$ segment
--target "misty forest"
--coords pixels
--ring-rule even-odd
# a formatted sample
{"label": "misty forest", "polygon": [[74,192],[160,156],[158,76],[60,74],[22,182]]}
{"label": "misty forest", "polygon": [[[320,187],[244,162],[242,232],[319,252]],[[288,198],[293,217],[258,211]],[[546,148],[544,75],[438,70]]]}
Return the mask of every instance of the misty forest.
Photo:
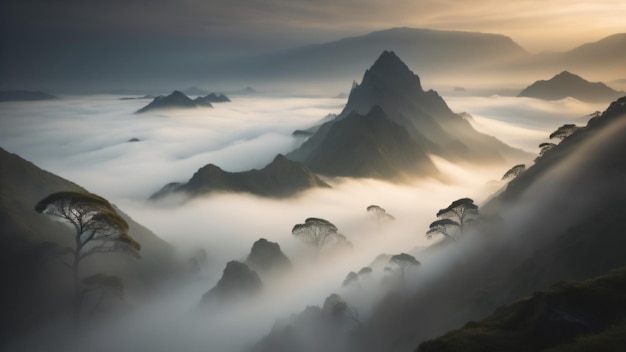
{"label": "misty forest", "polygon": [[[605,7],[583,6],[558,14],[546,4],[543,11],[513,6],[516,17],[483,0],[484,15],[452,2],[446,12],[428,0],[420,8],[400,0],[394,10],[372,1],[348,15],[348,1],[311,3],[268,0],[264,6],[246,0],[236,5],[220,0],[211,7],[194,0],[179,5],[170,0],[116,5],[7,0],[1,5],[0,68],[0,310],[0,351],[298,352],[577,351],[626,351],[626,67],[626,31],[623,5],[601,0]],[[590,20],[586,33],[574,28],[582,17]],[[357,24],[375,18],[368,11],[380,12],[377,24]],[[613,25],[599,26],[599,14]]]}

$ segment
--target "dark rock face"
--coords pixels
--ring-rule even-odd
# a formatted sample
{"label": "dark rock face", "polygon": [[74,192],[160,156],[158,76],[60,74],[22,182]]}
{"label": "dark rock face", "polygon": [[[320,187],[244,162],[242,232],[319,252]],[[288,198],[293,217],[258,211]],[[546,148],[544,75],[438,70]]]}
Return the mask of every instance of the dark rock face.
{"label": "dark rock face", "polygon": [[257,273],[249,268],[246,264],[236,261],[228,262],[221,278],[218,282],[216,286],[209,291],[203,296],[202,300],[203,304],[213,300],[234,300],[249,297],[259,292],[262,288],[262,283]]}
{"label": "dark rock face", "polygon": [[[166,96],[161,96],[157,97],[150,103],[135,113],[143,113],[148,111],[161,109],[180,108],[194,108],[200,105],[193,100],[188,97],[180,91],[173,91],[170,95]],[[204,106],[211,106],[210,105],[201,105]]]}
{"label": "dark rock face", "polygon": [[325,188],[331,187],[303,165],[292,161],[279,154],[273,161],[261,170],[252,169],[248,171],[231,173],[223,170],[215,165],[209,164],[198,170],[186,184],[169,184],[150,198],[157,199],[171,193],[182,192],[193,196],[216,191],[233,192],[245,192],[267,197],[288,197],[305,190],[316,187]]}
{"label": "dark rock face", "polygon": [[[322,125],[315,134],[299,148],[288,155],[291,159],[303,162],[314,171],[331,175],[389,178],[403,172],[422,174],[432,173],[434,169],[425,153],[437,154],[451,160],[464,160],[474,162],[496,162],[524,157],[525,153],[508,146],[493,137],[476,132],[468,121],[451,111],[442,98],[434,91],[423,91],[419,78],[392,52],[384,51],[371,68],[365,72],[361,84],[355,84],[344,109],[336,118]],[[363,148],[363,139],[374,138],[368,142],[394,151],[393,159],[404,160],[406,167],[396,168],[390,164],[385,170],[375,168],[375,172],[365,172],[358,168],[353,172],[336,169],[326,166],[341,163],[339,159],[348,154],[357,159],[352,163],[372,163],[373,160],[357,160],[371,158],[371,153],[360,154],[359,149]],[[373,124],[384,125],[385,135],[395,137],[379,140],[381,134],[373,130],[368,131],[369,137],[362,136],[363,130],[372,129]],[[331,148],[325,145],[342,141],[332,146],[340,153],[329,154],[322,150]],[[404,150],[390,144],[397,137],[399,143],[410,149]],[[384,159],[379,159],[373,163],[384,164],[391,157],[387,154]],[[398,127],[393,127],[379,116],[383,115]],[[358,115],[368,117],[370,121],[363,122],[358,120]],[[357,133],[361,138],[355,144],[355,129],[362,131]],[[346,127],[339,124],[345,120],[349,120]]]}
{"label": "dark rock face", "polygon": [[273,272],[291,270],[292,265],[289,259],[282,251],[278,243],[271,242],[263,238],[261,238],[254,243],[250,253],[245,262],[252,268],[260,272]]}
{"label": "dark rock face", "polygon": [[580,77],[567,71],[563,71],[549,80],[542,80],[534,83],[519,93],[518,97],[528,97],[546,100],[557,100],[569,97],[584,101],[595,102],[607,102],[615,99],[625,94],[624,92],[619,92],[614,90],[600,82],[594,83],[587,81]]}
{"label": "dark rock face", "polygon": [[57,99],[57,97],[44,92],[34,91],[11,90],[7,91],[0,91],[0,102],[17,101],[31,101],[46,100]]}
{"label": "dark rock face", "polygon": [[391,179],[407,173],[412,175],[423,174],[421,175],[436,174],[436,168],[424,151],[410,136],[407,131],[388,118],[379,106],[375,106],[367,115],[363,116],[355,112],[343,119],[330,126],[324,142],[306,159],[305,163],[322,174],[341,176],[369,177]]}

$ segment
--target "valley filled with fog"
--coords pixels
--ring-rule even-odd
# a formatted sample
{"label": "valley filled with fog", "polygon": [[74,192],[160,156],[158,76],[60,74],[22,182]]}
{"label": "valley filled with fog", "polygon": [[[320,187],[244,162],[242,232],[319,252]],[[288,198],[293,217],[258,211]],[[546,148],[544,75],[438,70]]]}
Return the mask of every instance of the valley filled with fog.
{"label": "valley filled with fog", "polygon": [[[207,262],[193,279],[173,278],[147,302],[140,297],[127,297],[135,309],[116,324],[105,324],[87,333],[69,349],[81,350],[88,341],[112,350],[188,351],[235,351],[251,346],[269,333],[275,321],[300,312],[307,306],[322,304],[331,293],[340,293],[366,320],[370,307],[384,294],[374,287],[366,295],[342,289],[341,284],[348,273],[370,265],[379,254],[411,253],[421,262],[422,276],[435,276],[443,259],[434,254],[422,254],[421,250],[440,239],[427,240],[425,234],[437,211],[456,199],[470,197],[480,206],[506,184],[499,179],[513,164],[480,165],[469,163],[452,163],[440,157],[430,156],[442,176],[416,178],[403,182],[337,177],[323,179],[333,188],[309,190],[287,199],[264,198],[248,194],[215,193],[187,200],[175,197],[149,202],[149,197],[169,182],[185,182],[202,166],[211,163],[231,172],[263,168],[278,154],[286,154],[304,142],[292,136],[292,131],[317,125],[327,114],[339,114],[346,103],[346,98],[271,94],[231,96],[232,103],[214,104],[214,108],[178,109],[138,114],[133,113],[146,104],[146,100],[121,100],[115,95],[67,96],[57,100],[28,103],[4,103],[0,108],[0,136],[2,147],[109,200],[134,219],[174,246],[182,259],[199,249],[207,250]],[[500,96],[477,97],[466,95],[441,93],[454,113],[467,112],[473,128],[529,153],[528,160],[519,161],[530,165],[550,133],[565,123],[585,124],[590,114],[606,108],[606,104],[593,104],[571,99],[552,101]],[[197,307],[202,295],[216,284],[228,260],[245,260],[253,243],[261,237],[277,243],[294,264],[294,270],[285,277],[265,280],[263,294],[246,302],[205,312]],[[332,222],[352,243],[354,248],[316,258],[307,247],[291,234],[292,227],[310,217],[324,218]],[[397,220],[387,224],[375,223],[365,209],[372,204],[380,205]],[[66,345],[50,336],[54,329],[39,331],[40,341],[20,342],[15,349],[27,350],[33,343]],[[371,280],[382,279],[383,273],[378,273]]]}

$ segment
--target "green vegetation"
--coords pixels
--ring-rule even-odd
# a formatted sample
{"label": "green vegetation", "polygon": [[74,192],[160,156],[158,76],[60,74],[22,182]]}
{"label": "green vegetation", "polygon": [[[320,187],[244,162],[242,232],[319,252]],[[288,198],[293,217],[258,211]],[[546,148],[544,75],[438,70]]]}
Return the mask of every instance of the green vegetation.
{"label": "green vegetation", "polygon": [[626,325],[623,320],[626,315],[626,268],[622,268],[591,280],[579,282],[560,282],[546,291],[537,292],[531,297],[523,299],[509,306],[499,308],[490,316],[478,322],[469,322],[462,329],[450,332],[439,338],[422,343],[416,351],[421,352],[443,352],[462,351],[467,352],[512,351],[548,351],[553,352],[588,351],[617,351],[626,350]]}

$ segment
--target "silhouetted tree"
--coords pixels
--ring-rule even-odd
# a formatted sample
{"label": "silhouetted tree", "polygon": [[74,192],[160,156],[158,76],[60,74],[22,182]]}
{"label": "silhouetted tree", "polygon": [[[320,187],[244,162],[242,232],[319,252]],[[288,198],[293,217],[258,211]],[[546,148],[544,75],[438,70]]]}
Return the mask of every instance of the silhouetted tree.
{"label": "silhouetted tree", "polygon": [[456,239],[448,233],[448,227],[458,228],[461,226],[457,222],[447,218],[443,219],[437,220],[430,224],[429,229],[426,234],[427,239],[431,239],[437,234],[442,234],[447,238],[456,241]]}
{"label": "silhouetted tree", "polygon": [[580,128],[574,124],[564,124],[552,133],[549,136],[550,139],[558,139],[562,140],[568,137]]}
{"label": "silhouetted tree", "polygon": [[74,317],[77,322],[80,317],[82,292],[81,294],[80,263],[86,258],[97,253],[125,253],[139,258],[140,245],[128,233],[128,224],[116,212],[112,205],[105,199],[94,194],[83,192],[68,192],[53,193],[39,202],[35,207],[35,211],[48,215],[57,217],[70,224],[74,229],[74,246],[62,248],[59,254],[71,256],[71,263],[62,262],[72,270],[72,274],[74,289]]}
{"label": "silhouetted tree", "polygon": [[405,272],[412,268],[418,267],[421,263],[415,259],[415,257],[405,253],[399,253],[401,254],[394,255],[389,259],[389,264],[397,268],[395,270],[391,270],[398,273],[402,286],[404,287],[406,286],[405,277]]}
{"label": "silhouetted tree", "polygon": [[[475,205],[473,200],[469,198],[462,198],[452,202],[447,208],[441,209],[437,212],[436,216],[440,219],[448,219],[452,220],[458,224],[459,231],[462,235],[466,224],[472,221],[477,217],[478,213],[478,206]],[[452,225],[451,223],[446,225]]]}
{"label": "silhouetted tree", "polygon": [[351,246],[351,244],[344,235],[338,233],[338,230],[336,226],[327,220],[319,218],[307,218],[304,223],[295,225],[292,230],[292,234],[308,244],[314,246],[318,254],[324,247],[328,245]]}
{"label": "silhouetted tree", "polygon": [[540,150],[539,155],[539,157],[543,156],[545,153],[555,147],[557,145],[554,143],[545,142],[540,144],[539,145]]}
{"label": "silhouetted tree", "polygon": [[359,319],[359,315],[357,310],[354,307],[348,306],[347,302],[339,295],[335,293],[333,293],[325,299],[322,309],[322,311],[328,314],[335,319],[344,318],[352,321],[361,327],[361,323]]}
{"label": "silhouetted tree", "polygon": [[502,180],[511,180],[517,178],[520,174],[526,170],[526,166],[523,164],[519,164],[514,166],[510,169],[503,175]]}
{"label": "silhouetted tree", "polygon": [[395,220],[395,217],[387,213],[385,209],[377,205],[371,205],[367,207],[367,212],[370,214],[380,223],[388,221],[392,221]]}

